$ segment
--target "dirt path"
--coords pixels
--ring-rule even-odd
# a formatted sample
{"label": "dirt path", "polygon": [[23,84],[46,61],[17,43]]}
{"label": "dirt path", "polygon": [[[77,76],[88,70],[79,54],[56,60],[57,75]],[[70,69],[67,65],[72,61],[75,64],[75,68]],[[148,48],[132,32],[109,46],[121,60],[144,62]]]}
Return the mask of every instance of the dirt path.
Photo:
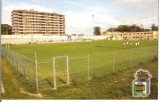
{"label": "dirt path", "polygon": [[[4,83],[4,87],[6,91],[5,95],[6,93],[6,95],[11,93],[11,90],[8,89],[9,85],[10,87],[11,88],[17,92],[15,93],[23,94],[27,94],[28,96],[32,96],[40,98],[44,97],[40,94],[41,93],[36,94],[28,92],[23,88],[21,87],[16,78],[14,74],[11,70],[11,69],[7,67],[10,66],[6,64],[8,64],[6,60],[3,59],[2,68],[2,82]],[[14,94],[13,91],[12,94]],[[6,89],[5,87],[6,84]]]}

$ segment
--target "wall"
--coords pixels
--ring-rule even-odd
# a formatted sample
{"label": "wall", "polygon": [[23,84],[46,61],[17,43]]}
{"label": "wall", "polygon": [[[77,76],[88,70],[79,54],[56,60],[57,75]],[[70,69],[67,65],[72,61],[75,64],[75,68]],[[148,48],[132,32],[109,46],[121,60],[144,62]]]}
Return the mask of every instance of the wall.
{"label": "wall", "polygon": [[120,40],[115,37],[111,38],[113,39],[108,39],[111,37],[106,35],[107,36],[74,36],[70,37],[73,39],[68,39],[68,37],[67,36],[51,35],[35,34],[35,35],[30,34],[24,35],[20,34],[18,35],[1,35],[1,43],[4,44],[8,43],[11,44],[20,44],[35,43],[47,43],[52,42],[50,43],[66,42],[77,42],[86,41],[101,40]]}

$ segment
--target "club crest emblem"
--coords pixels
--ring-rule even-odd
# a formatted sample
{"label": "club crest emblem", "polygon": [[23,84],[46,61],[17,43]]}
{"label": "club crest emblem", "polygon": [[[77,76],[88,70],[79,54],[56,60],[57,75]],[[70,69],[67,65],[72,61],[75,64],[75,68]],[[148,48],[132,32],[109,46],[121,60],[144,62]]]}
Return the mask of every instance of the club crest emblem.
{"label": "club crest emblem", "polygon": [[135,76],[134,74],[135,79],[132,84],[132,93],[133,97],[147,97],[150,93],[150,80],[152,76],[151,75],[149,72],[145,70],[139,69],[135,74]]}

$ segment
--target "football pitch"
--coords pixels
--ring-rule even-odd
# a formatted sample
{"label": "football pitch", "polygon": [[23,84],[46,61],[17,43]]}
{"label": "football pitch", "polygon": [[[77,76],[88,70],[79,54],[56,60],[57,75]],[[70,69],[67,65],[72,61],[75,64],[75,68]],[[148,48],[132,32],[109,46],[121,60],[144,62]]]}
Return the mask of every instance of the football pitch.
{"label": "football pitch", "polygon": [[[29,57],[33,59],[34,59],[35,55],[35,51],[37,52],[38,60],[48,59],[51,58],[55,56],[62,56],[66,55],[71,56],[77,56],[81,55],[94,54],[107,52],[123,50],[124,51],[130,49],[131,49],[131,47],[122,48],[124,42],[126,41],[95,41],[93,42],[79,42],[63,43],[59,43],[41,44],[33,44],[19,45],[15,45],[11,46],[11,48],[12,50]],[[145,41],[140,41],[140,46],[137,48],[152,47],[157,47],[158,49],[158,42],[157,40],[153,40],[149,41],[147,40]],[[134,43],[137,41],[128,41],[133,43],[133,47],[132,48],[135,48],[135,47]]]}
{"label": "football pitch", "polygon": [[[129,43],[132,42],[132,47],[129,45],[124,48],[122,43],[127,41],[101,41],[81,42],[77,42],[59,43],[39,44],[11,45],[10,48],[13,51],[30,58],[34,60],[37,59],[38,73],[39,86],[45,86],[48,85],[44,83],[53,83],[53,57],[60,56],[68,56],[69,58],[69,63],[70,82],[76,81],[77,82],[84,82],[88,80],[89,78],[93,78],[95,76],[101,76],[101,75],[106,73],[115,72],[118,70],[122,70],[126,68],[133,68],[140,63],[147,63],[148,60],[158,55],[158,41],[156,40],[143,40],[145,41],[140,41],[140,46],[136,47],[135,46],[135,42],[137,41],[128,41]],[[56,69],[57,83],[58,85],[65,84],[67,81],[66,70],[66,59],[64,58],[60,58],[56,60]],[[36,64],[25,61],[20,58],[18,60],[17,56],[16,58],[21,64],[20,70],[23,71],[25,70],[25,74],[31,78],[32,80],[36,80],[35,69],[35,65]],[[36,59],[35,56],[35,51],[36,53]]]}

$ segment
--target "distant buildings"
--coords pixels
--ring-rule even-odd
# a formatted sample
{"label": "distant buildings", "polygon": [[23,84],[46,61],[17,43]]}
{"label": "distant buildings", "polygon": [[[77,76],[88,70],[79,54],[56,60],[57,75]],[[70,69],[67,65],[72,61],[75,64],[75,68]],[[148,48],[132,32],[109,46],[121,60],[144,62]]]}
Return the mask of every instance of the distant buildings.
{"label": "distant buildings", "polygon": [[107,35],[111,37],[109,39],[115,38],[112,40],[116,39],[117,40],[157,40],[158,38],[158,31],[147,31],[143,32],[106,32],[101,35]]}
{"label": "distant buildings", "polygon": [[14,34],[53,34],[64,35],[65,33],[65,16],[61,14],[56,13],[42,12],[31,10],[13,10],[12,13],[12,32],[14,32]]}

